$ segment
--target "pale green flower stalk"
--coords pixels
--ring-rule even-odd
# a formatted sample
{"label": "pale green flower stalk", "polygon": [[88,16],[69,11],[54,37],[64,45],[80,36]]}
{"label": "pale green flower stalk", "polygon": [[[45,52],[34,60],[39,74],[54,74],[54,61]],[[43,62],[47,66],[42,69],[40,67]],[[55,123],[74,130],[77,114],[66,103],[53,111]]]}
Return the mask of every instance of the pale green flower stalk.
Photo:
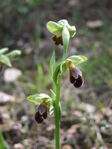
{"label": "pale green flower stalk", "polygon": [[55,135],[55,143],[56,149],[60,149],[61,148],[60,141],[60,131],[61,113],[62,109],[61,111],[60,95],[61,79],[62,73],[68,69],[69,69],[70,75],[70,83],[71,83],[77,88],[82,86],[83,82],[82,74],[80,70],[76,67],[80,64],[86,61],[88,59],[84,56],[80,55],[73,55],[67,58],[67,51],[69,43],[70,38],[74,37],[75,33],[76,35],[76,30],[75,26],[73,26],[69,25],[67,20],[61,20],[57,22],[51,21],[50,20],[47,24],[47,28],[49,32],[53,34],[53,39],[56,45],[57,45],[61,44],[63,47],[63,55],[62,59],[59,64],[55,62],[55,52],[53,52],[50,62],[50,66],[53,82],[55,87],[53,87],[54,90],[51,89],[51,96],[49,96],[45,94],[40,94],[30,95],[28,98],[28,100],[34,103],[39,106],[35,114],[35,119],[37,122],[38,123],[42,123],[47,117],[47,109],[49,109],[50,115],[54,113],[55,119],[55,128],[56,126]]}

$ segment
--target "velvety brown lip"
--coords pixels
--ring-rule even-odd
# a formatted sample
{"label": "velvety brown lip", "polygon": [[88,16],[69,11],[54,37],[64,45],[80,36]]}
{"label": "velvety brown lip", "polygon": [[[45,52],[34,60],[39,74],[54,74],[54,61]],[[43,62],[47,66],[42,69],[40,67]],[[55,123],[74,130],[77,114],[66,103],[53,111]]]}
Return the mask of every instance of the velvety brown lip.
{"label": "velvety brown lip", "polygon": [[59,44],[63,45],[62,36],[58,37],[57,36],[53,36],[53,38],[52,38],[56,45],[61,45]]}
{"label": "velvety brown lip", "polygon": [[46,120],[47,116],[47,106],[42,104],[40,104],[36,111],[35,115],[35,119],[37,123],[42,123],[45,118]]}
{"label": "velvety brown lip", "polygon": [[82,74],[80,70],[81,69],[79,69],[75,67],[71,68],[70,69],[70,81],[73,85],[74,84],[75,87],[77,88],[81,87],[83,83],[83,79]]}

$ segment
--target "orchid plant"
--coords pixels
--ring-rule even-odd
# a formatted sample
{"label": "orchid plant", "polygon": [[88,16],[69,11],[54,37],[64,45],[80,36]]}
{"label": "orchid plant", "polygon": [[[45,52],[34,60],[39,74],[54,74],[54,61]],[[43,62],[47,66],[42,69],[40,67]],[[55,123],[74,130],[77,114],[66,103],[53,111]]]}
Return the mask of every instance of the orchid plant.
{"label": "orchid plant", "polygon": [[9,67],[11,67],[12,66],[11,61],[10,59],[18,56],[21,55],[21,51],[17,50],[14,50],[10,52],[7,51],[10,49],[6,48],[2,48],[1,50],[0,48],[0,70],[2,70],[3,66],[6,65]]}
{"label": "orchid plant", "polygon": [[53,91],[51,88],[51,96],[43,93],[39,94],[30,95],[28,98],[29,101],[32,102],[38,106],[35,113],[35,119],[37,123],[41,123],[47,118],[48,112],[49,110],[50,115],[54,113],[55,121],[55,141],[56,149],[60,149],[61,145],[60,144],[60,131],[61,113],[62,113],[60,99],[60,95],[61,79],[63,72],[64,72],[68,69],[69,69],[70,77],[70,84],[71,82],[74,86],[74,87],[78,88],[82,86],[83,82],[82,72],[80,70],[77,66],[82,63],[88,60],[87,59],[85,56],[81,55],[73,55],[69,57],[67,57],[67,51],[69,43],[70,38],[74,37],[75,33],[76,35],[76,30],[75,26],[72,26],[68,24],[68,21],[63,19],[64,20],[57,21],[59,22],[49,21],[46,26],[47,26],[48,31],[54,36],[52,38],[55,44],[58,45],[62,45],[63,47],[63,54],[62,59],[58,62],[55,61],[55,52],[53,52],[50,62],[50,68],[55,88]]}

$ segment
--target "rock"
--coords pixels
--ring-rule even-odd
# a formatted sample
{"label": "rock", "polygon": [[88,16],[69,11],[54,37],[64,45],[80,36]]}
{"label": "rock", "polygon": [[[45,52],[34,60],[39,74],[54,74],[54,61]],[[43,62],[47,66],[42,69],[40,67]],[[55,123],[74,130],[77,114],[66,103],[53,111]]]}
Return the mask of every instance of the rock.
{"label": "rock", "polygon": [[77,6],[79,1],[77,0],[69,0],[68,3],[68,5],[72,7]]}
{"label": "rock", "polygon": [[47,127],[47,131],[49,131],[53,132],[55,130],[55,126],[56,125],[52,124]]}
{"label": "rock", "polygon": [[67,130],[67,134],[71,134],[72,135],[76,133],[77,131],[77,127],[78,129],[80,125],[79,124],[77,125],[73,125]]}
{"label": "rock", "polygon": [[30,149],[32,145],[32,141],[31,138],[27,138],[29,139],[25,139],[24,138],[23,143],[26,149],[29,148]]}
{"label": "rock", "polygon": [[18,144],[14,144],[14,149],[25,149],[23,145],[20,143],[16,143]]}
{"label": "rock", "polygon": [[81,102],[79,105],[79,110],[86,111],[84,112],[90,113],[94,113],[96,109],[95,106],[91,105],[87,103]]}
{"label": "rock", "polygon": [[4,81],[7,82],[13,82],[17,80],[22,74],[22,73],[19,69],[13,68],[9,68],[5,70],[4,75]]}
{"label": "rock", "polygon": [[69,145],[65,145],[61,148],[64,149],[71,149],[73,148]]}
{"label": "rock", "polygon": [[0,92],[0,105],[4,105],[9,103],[13,103],[15,100],[15,98],[14,97],[3,92]]}
{"label": "rock", "polygon": [[25,135],[24,131],[23,133],[22,125],[19,123],[15,123],[17,124],[11,124],[13,125],[10,124],[4,125],[0,127],[0,128],[2,131],[5,138],[8,134],[11,138],[12,142],[17,143],[21,141],[22,137],[22,135]]}
{"label": "rock", "polygon": [[91,29],[97,29],[101,27],[102,27],[103,23],[101,20],[96,20],[94,21],[89,21],[86,23],[87,27],[89,27]]}

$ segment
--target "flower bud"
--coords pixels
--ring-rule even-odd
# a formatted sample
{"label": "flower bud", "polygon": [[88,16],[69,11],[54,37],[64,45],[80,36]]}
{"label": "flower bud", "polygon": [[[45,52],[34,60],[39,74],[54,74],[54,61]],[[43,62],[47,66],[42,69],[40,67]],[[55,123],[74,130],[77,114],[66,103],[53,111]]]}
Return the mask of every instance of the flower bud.
{"label": "flower bud", "polygon": [[70,70],[70,82],[77,88],[81,87],[83,83],[83,81],[82,72],[80,71],[81,70],[75,67],[71,67]]}
{"label": "flower bud", "polygon": [[43,104],[39,105],[39,106],[36,111],[35,115],[35,119],[37,123],[42,123],[45,118],[46,120],[47,116],[47,106]]}
{"label": "flower bud", "polygon": [[63,45],[62,36],[58,37],[55,35],[56,36],[52,36],[54,37],[52,38],[56,45],[60,45],[59,44]]}

